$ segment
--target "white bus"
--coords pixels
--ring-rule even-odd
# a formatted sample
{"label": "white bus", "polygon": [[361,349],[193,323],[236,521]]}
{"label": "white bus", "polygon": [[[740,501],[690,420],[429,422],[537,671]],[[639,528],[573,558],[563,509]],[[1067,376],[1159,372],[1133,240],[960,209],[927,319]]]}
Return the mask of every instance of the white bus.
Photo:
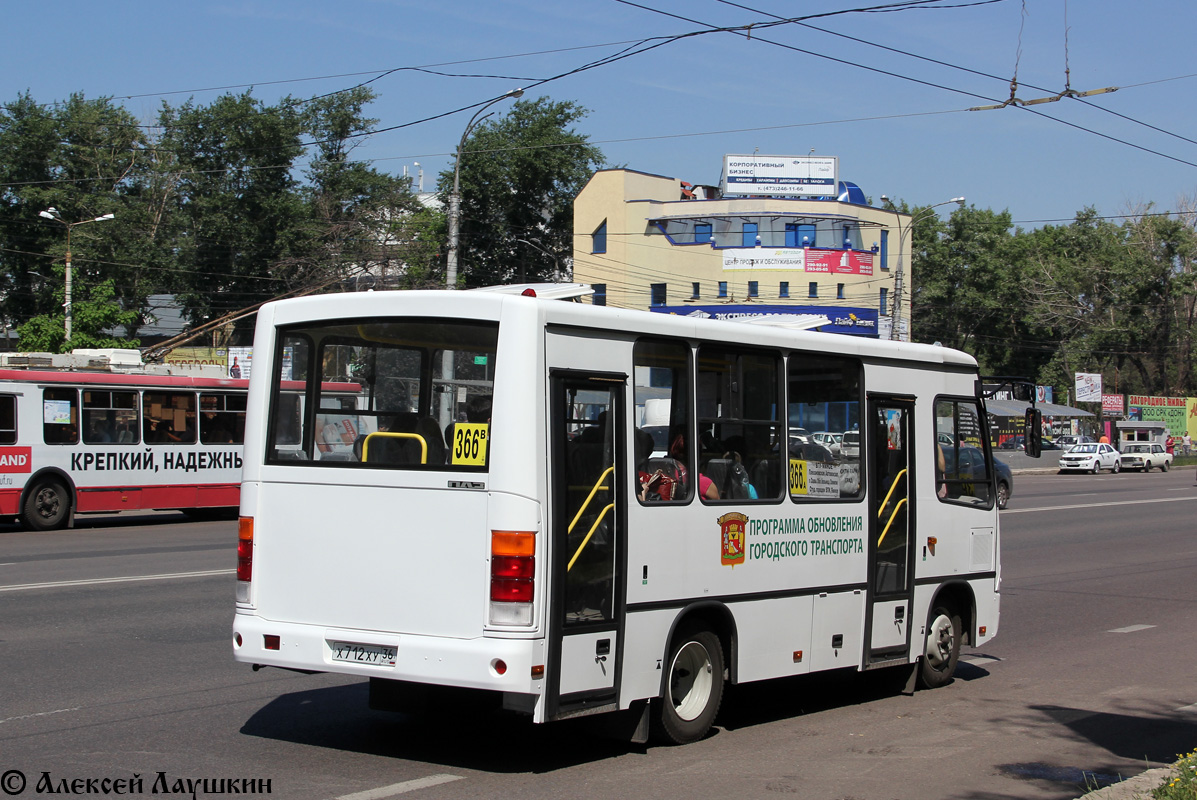
{"label": "white bus", "polygon": [[238,506],[248,380],[110,371],[68,371],[42,368],[0,370],[0,516],[18,518],[31,530],[51,530],[71,525],[76,513],[156,509],[202,510]]}
{"label": "white bus", "polygon": [[[384,709],[443,687],[462,688],[540,721],[629,709],[641,741],[651,728],[665,741],[692,742],[709,731],[725,685],[841,668],[864,670],[901,664],[929,688],[950,681],[963,643],[977,647],[996,635],[999,621],[999,528],[992,463],[975,359],[950,349],[608,308],[498,293],[433,291],[331,295],[268,303],[258,314],[242,489],[234,657],[249,664],[369,677],[371,706]],[[796,430],[857,431],[861,446],[834,455]],[[640,427],[648,403],[668,413],[667,448]],[[319,387],[328,382],[359,384],[357,402],[337,402]]]}

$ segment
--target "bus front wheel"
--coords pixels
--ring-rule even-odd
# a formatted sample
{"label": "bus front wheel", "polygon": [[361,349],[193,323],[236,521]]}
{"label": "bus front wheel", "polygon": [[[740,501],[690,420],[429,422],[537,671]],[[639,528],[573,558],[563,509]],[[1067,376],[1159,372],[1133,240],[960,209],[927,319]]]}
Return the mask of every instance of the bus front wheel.
{"label": "bus front wheel", "polygon": [[682,633],[676,637],[670,649],[668,661],[669,668],[664,696],[655,701],[654,726],[659,740],[667,743],[684,744],[699,740],[708,732],[713,723],[721,703],[724,684],[723,678],[724,668],[722,647],[719,638],[709,631],[700,629]]}
{"label": "bus front wheel", "polygon": [[943,606],[938,606],[932,611],[928,625],[924,650],[919,669],[919,683],[925,688],[938,688],[950,682],[958,662],[961,648],[962,626],[960,617],[953,609]]}
{"label": "bus front wheel", "polygon": [[40,531],[54,530],[65,526],[68,519],[71,506],[70,493],[61,482],[53,479],[40,479],[28,493],[23,506],[22,521],[27,528]]}

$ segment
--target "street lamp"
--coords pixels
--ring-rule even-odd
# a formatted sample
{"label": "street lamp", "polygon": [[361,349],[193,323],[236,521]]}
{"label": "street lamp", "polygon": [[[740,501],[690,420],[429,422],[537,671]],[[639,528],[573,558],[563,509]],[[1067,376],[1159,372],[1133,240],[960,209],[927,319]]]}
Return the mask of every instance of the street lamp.
{"label": "street lamp", "polygon": [[[446,266],[446,289],[456,289],[457,276],[460,209],[460,166],[462,151],[470,133],[477,124],[490,115],[482,116],[482,112],[491,106],[508,98],[520,98],[523,94],[523,89],[517,88],[489,101],[480,107],[468,123],[459,142],[455,155],[453,188],[449,198],[449,213],[448,217],[449,237]],[[442,428],[454,421],[453,406],[455,369],[453,350],[446,349],[442,356],[442,378],[444,386],[439,405],[440,424]]]}
{"label": "street lamp", "polygon": [[934,214],[934,209],[940,206],[956,203],[962,208],[965,203],[965,197],[961,196],[929,206],[916,216],[912,217],[911,223],[903,230],[901,222],[901,214],[897,210],[892,201],[885,194],[879,198],[897,213],[899,232],[899,250],[895,276],[893,310],[891,316],[891,323],[890,340],[899,340],[901,305],[901,299],[903,288],[903,264],[904,240],[914,227],[916,223],[925,219]]}
{"label": "street lamp", "polygon": [[462,151],[470,133],[477,124],[490,115],[480,116],[489,107],[508,98],[520,98],[524,92],[520,87],[491,100],[478,109],[467,125],[459,142],[455,155],[453,188],[449,198],[449,213],[448,217],[449,237],[447,256],[446,281],[446,288],[451,289],[455,288],[457,277],[460,210],[460,164]]}
{"label": "street lamp", "polygon": [[72,228],[77,226],[97,222],[112,220],[115,215],[110,213],[90,219],[73,222],[68,222],[62,218],[56,208],[52,207],[40,212],[38,216],[63,224],[67,231],[67,245],[65,255],[64,320],[65,340],[68,344],[72,335],[72,274],[70,242]]}

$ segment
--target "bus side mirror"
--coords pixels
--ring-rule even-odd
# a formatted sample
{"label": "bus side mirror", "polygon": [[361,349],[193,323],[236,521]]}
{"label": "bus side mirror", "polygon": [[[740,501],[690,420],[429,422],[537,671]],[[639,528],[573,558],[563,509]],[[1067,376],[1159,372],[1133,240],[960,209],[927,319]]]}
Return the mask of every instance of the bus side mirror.
{"label": "bus side mirror", "polygon": [[1040,409],[1030,408],[1025,412],[1024,439],[1024,450],[1027,456],[1035,458],[1040,457],[1041,450],[1042,415]]}

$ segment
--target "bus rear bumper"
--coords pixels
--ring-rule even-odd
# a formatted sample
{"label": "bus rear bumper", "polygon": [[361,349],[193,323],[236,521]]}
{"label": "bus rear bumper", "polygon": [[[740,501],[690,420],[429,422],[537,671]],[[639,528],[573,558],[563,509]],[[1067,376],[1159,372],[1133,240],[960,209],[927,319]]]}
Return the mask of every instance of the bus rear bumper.
{"label": "bus rear bumper", "polygon": [[[312,672],[327,672],[449,686],[538,695],[543,692],[545,655],[544,639],[512,639],[483,637],[464,639],[331,628],[314,625],[274,622],[240,610],[234,618],[233,641],[234,659],[240,662]],[[394,663],[357,663],[334,659],[334,642],[379,649],[395,648]]]}

